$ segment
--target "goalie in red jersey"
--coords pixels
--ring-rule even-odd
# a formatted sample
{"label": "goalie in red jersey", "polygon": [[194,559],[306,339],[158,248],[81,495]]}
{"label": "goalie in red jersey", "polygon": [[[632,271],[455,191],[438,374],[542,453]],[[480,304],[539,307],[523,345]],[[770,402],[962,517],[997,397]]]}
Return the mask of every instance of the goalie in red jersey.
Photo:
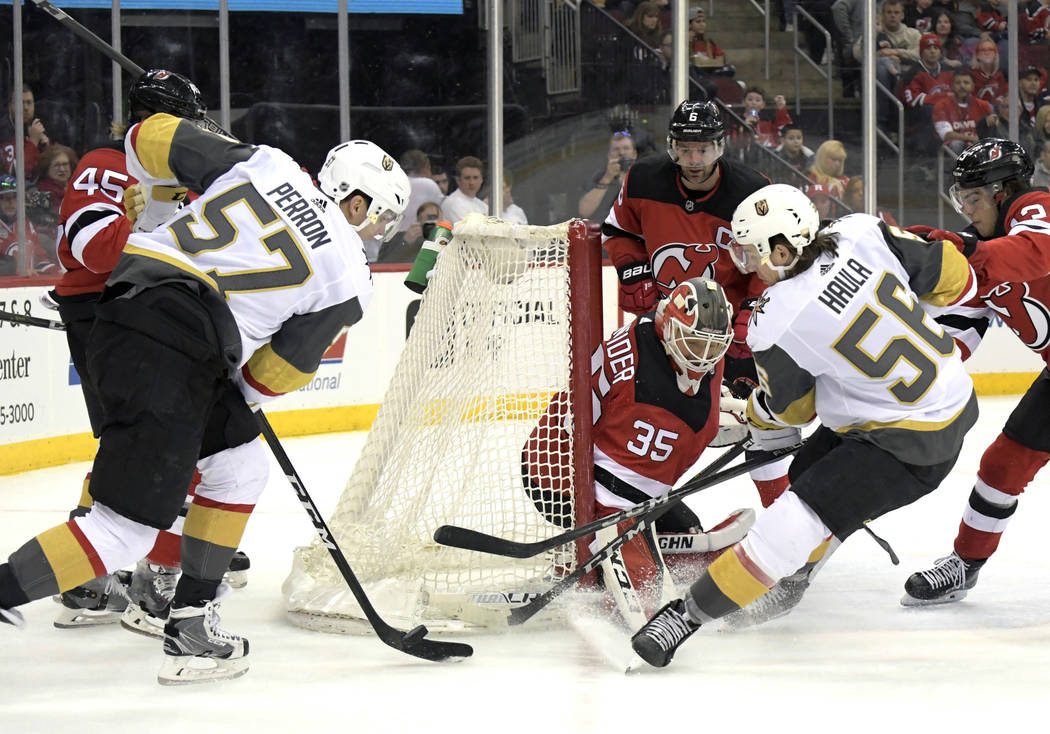
{"label": "goalie in red jersey", "polygon": [[[616,331],[592,355],[592,392],[594,400],[594,444],[596,517],[607,516],[668,492],[709,446],[725,446],[745,439],[748,432],[742,413],[745,401],[722,396],[723,357],[732,339],[732,310],[720,285],[706,278],[690,278],[678,286],[651,311]],[[710,559],[705,554],[727,547],[741,538],[754,520],[754,510],[739,510],[705,533],[696,515],[682,503],[657,521],[655,530],[634,538],[601,566],[602,581],[628,626],[658,608],[663,591],[675,591],[663,568],[673,577],[689,578]],[[530,437],[523,453],[523,478],[528,494],[543,515],[559,525],[570,515],[570,467],[549,457],[569,455],[564,420],[568,413],[565,395],[557,395]],[[633,520],[597,532],[597,548],[633,524]]]}
{"label": "goalie in red jersey", "polygon": [[[967,255],[977,278],[977,297],[938,320],[953,333],[965,357],[976,348],[990,320],[996,316],[1050,366],[1050,195],[1047,188],[1029,186],[1034,164],[1023,147],[1006,139],[984,139],[967,148],[955,163],[950,195],[958,211],[972,223],[964,233],[916,228],[929,239],[949,239]],[[1026,486],[1050,458],[1050,422],[1046,419],[1050,399],[1050,372],[1045,367],[1014,409],[998,437],[983,453],[976,480],[968,499],[951,554],[936,561],[932,568],[911,575],[906,582],[903,606],[924,606],[959,601],[975,586],[982,566],[992,556]]]}

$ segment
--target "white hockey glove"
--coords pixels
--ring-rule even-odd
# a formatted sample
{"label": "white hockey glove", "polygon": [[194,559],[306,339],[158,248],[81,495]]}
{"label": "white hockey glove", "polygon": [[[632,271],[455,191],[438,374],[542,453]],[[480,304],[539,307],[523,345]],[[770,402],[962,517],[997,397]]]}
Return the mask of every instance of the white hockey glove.
{"label": "white hockey glove", "polygon": [[746,419],[746,411],[747,401],[733,397],[729,387],[723,384],[721,388],[721,394],[719,410],[719,430],[708,446],[715,448],[724,447],[738,443],[746,438],[748,434],[748,427]]}
{"label": "white hockey glove", "polygon": [[[797,426],[788,426],[780,423],[766,406],[764,391],[759,387],[749,395],[747,417],[754,450],[761,451],[768,451],[795,446],[801,443],[801,429]],[[771,429],[767,426],[778,426]]]}

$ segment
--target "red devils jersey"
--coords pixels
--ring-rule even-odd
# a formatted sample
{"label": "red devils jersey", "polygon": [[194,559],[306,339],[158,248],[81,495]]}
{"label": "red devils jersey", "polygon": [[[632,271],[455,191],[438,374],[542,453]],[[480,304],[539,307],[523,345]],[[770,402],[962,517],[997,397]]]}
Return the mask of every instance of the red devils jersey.
{"label": "red devils jersey", "polygon": [[991,72],[985,72],[979,67],[972,70],[974,82],[975,95],[979,98],[993,104],[1001,97],[1006,97],[1009,92],[1008,82],[1003,72],[997,67]]}
{"label": "red devils jersey", "polygon": [[977,296],[961,309],[952,309],[953,317],[939,319],[962,346],[964,358],[976,347],[989,320],[998,315],[1024,344],[1037,353],[1050,367],[1050,192],[1045,187],[1022,192],[1003,204],[995,233],[996,237],[981,243],[970,260],[977,278]]}
{"label": "red devils jersey", "polygon": [[681,182],[677,166],[668,156],[658,155],[639,160],[630,170],[603,228],[603,244],[617,268],[630,263],[649,261],[661,295],[667,295],[679,284],[692,277],[702,276],[720,282],[733,306],[765,289],[758,277],[742,275],[729,258],[729,245],[732,239],[731,219],[736,206],[750,194],[769,183],[763,175],[725,158],[719,160],[720,180],[713,190],[702,195],[685,189]]}
{"label": "red devils jersey", "polygon": [[[686,396],[678,389],[673,369],[656,334],[651,312],[619,329],[592,354],[592,400],[594,419],[595,500],[603,506],[626,508],[647,498],[664,495],[693,464],[717,433],[722,365],[705,377],[696,396]],[[555,523],[565,512],[570,484],[568,409],[564,393],[555,397],[525,444],[522,458],[524,485],[538,508]]]}
{"label": "red devils jersey", "polygon": [[136,182],[127,171],[122,142],[112,147],[103,147],[90,151],[81,159],[68,184],[59,215],[59,257],[66,271],[55,287],[61,297],[101,291],[110,273],[115,266],[130,233],[131,224],[124,215],[123,191]]}
{"label": "red devils jersey", "polygon": [[934,107],[932,116],[935,130],[943,141],[948,132],[976,132],[976,123],[993,111],[991,105],[985,101],[971,96],[967,103],[960,105],[953,94],[940,100]]}
{"label": "red devils jersey", "polygon": [[935,74],[922,67],[911,79],[904,88],[904,102],[912,107],[918,107],[923,104],[932,106],[951,94],[954,71],[939,65],[934,68]]}

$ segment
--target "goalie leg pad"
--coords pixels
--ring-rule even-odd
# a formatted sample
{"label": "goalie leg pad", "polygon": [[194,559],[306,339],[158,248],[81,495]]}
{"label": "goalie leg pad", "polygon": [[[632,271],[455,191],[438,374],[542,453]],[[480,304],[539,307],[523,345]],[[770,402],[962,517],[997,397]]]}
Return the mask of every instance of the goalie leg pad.
{"label": "goalie leg pad", "polygon": [[[607,559],[599,566],[602,583],[611,600],[613,607],[628,628],[635,629],[643,624],[660,607],[664,585],[664,568],[655,539],[648,542],[644,536],[653,532],[651,526],[646,532],[635,537]],[[598,551],[617,536],[633,527],[635,521],[629,520],[598,531],[591,545],[591,552]]]}

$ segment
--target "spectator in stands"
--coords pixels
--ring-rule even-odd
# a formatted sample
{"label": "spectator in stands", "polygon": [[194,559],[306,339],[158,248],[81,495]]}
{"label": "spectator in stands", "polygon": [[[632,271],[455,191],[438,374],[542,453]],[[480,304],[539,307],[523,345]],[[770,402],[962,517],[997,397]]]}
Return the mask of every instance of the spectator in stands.
{"label": "spectator in stands", "polygon": [[605,167],[596,172],[590,179],[586,189],[578,203],[579,217],[588,218],[596,214],[600,217],[605,217],[619,193],[623,176],[630,168],[637,158],[633,136],[623,130],[612,134],[609,142]]}
{"label": "spectator in stands", "polygon": [[[827,48],[827,42],[823,32],[808,21],[800,24],[796,22],[804,38],[804,45],[811,60],[822,65],[828,62],[827,55],[833,51]],[[832,6],[835,0],[801,0],[796,4],[803,8],[820,26],[833,34],[833,44],[835,41],[835,24],[832,15]]]}
{"label": "spectator in stands", "polygon": [[775,110],[766,110],[765,93],[760,87],[754,86],[746,90],[744,98],[744,119],[754,132],[755,142],[766,147],[776,148],[780,144],[781,131],[784,126],[791,123],[792,119],[787,109],[785,96],[777,94],[774,99]]}
{"label": "spectator in stands", "polygon": [[[938,38],[942,53],[941,58],[943,64],[953,69],[960,68],[963,64],[962,58],[964,45],[956,30],[955,23],[951,14],[943,10],[938,13],[936,18],[933,32]],[[965,57],[967,62],[972,57],[972,50],[976,43],[976,38],[968,45]]]}
{"label": "spectator in stands", "polygon": [[[58,274],[60,270],[56,262],[49,258],[39,243],[37,231],[31,221],[26,221],[26,239],[28,246],[23,248],[18,235],[17,220],[17,182],[14,175],[5,174],[0,176],[0,275],[43,275]],[[28,259],[25,270],[21,270],[23,256],[23,252],[27,252]]]}
{"label": "spectator in stands", "polygon": [[389,241],[381,244],[375,262],[380,263],[413,263],[423,243],[431,232],[433,225],[441,220],[442,216],[441,208],[437,202],[430,201],[424,203],[417,208],[415,218],[407,229],[397,234]]}
{"label": "spectator in stands", "polygon": [[970,145],[978,140],[977,123],[983,120],[985,125],[995,125],[998,121],[990,104],[973,96],[974,83],[972,73],[967,69],[959,69],[954,74],[952,95],[940,101],[934,108],[933,119],[935,131],[944,144],[957,155]]}
{"label": "spectator in stands", "polygon": [[707,26],[705,14],[702,9],[697,9],[694,15],[689,21],[690,53],[692,64],[696,68],[713,70],[725,66],[726,62],[725,52],[706,35]]}
{"label": "spectator in stands", "polygon": [[21,96],[13,94],[10,101],[6,126],[0,146],[0,173],[15,173],[15,148],[14,141],[16,115],[21,107],[24,130],[24,168],[27,176],[31,176],[38,163],[40,153],[50,142],[43,122],[35,116],[35,97],[32,89],[27,85],[23,85]]}
{"label": "spectator in stands", "polygon": [[930,121],[928,111],[941,99],[947,97],[951,92],[953,73],[942,61],[942,48],[940,38],[935,34],[929,33],[923,35],[920,41],[920,63],[913,69],[910,79],[906,79],[901,100],[912,109],[921,112],[927,107],[923,120]]}
{"label": "spectator in stands", "polygon": [[818,184],[814,183],[806,187],[804,191],[809,199],[812,201],[819,215],[821,221],[836,219],[836,205],[828,189],[822,184]]}
{"label": "spectator in stands", "polygon": [[977,24],[981,31],[988,34],[991,41],[996,42],[1007,39],[1007,22],[1006,11],[1002,4],[1002,0],[986,0],[981,3],[977,17]]}
{"label": "spectator in stands", "polygon": [[68,184],[79,160],[75,152],[67,146],[59,144],[53,144],[46,147],[40,156],[36,172],[36,191],[46,195],[49,206],[57,217]]}
{"label": "spectator in stands", "polygon": [[660,7],[656,2],[646,1],[638,4],[630,19],[625,23],[625,27],[652,49],[658,48],[662,31],[660,20]]}
{"label": "spectator in stands", "polygon": [[[522,208],[514,203],[512,191],[513,181],[513,175],[510,171],[504,170],[503,175],[503,211],[499,218],[514,224],[527,225],[528,221],[527,216]],[[491,208],[489,196],[490,190],[487,184],[482,190],[479,196]]]}
{"label": "spectator in stands", "polygon": [[804,132],[797,124],[791,123],[782,127],[782,143],[774,150],[782,159],[800,171],[804,172],[808,171],[814,160],[814,152],[804,145]]}
{"label": "spectator in stands", "polygon": [[864,212],[864,182],[862,176],[854,176],[849,178],[845,187],[841,201],[853,212]]}
{"label": "spectator in stands", "polygon": [[1036,115],[1040,107],[1050,103],[1042,88],[1044,75],[1041,69],[1035,66],[1027,66],[1018,72],[1018,89],[1020,105],[1020,118],[1019,123],[1026,124],[1034,130]]}
{"label": "spectator in stands", "polygon": [[1050,139],[1043,139],[1040,143],[1038,149],[1038,155],[1035,159],[1033,175],[1031,179],[1031,186],[1035,187],[1044,186],[1050,186]]}
{"label": "spectator in stands", "polygon": [[[922,34],[916,29],[903,25],[903,17],[904,13],[902,0],[883,0],[880,18],[881,29],[876,37],[877,68],[876,73],[878,81],[890,90],[894,90],[901,75],[910,67],[918,64],[919,44]],[[890,105],[881,93],[878,97],[878,117],[883,126],[888,128],[892,125]],[[854,44],[854,56],[859,61],[862,57],[861,38]]]}
{"label": "spectator in stands", "polygon": [[[408,176],[411,188],[411,193],[405,211],[415,213],[424,202],[443,202],[444,194],[432,178],[432,172],[429,156],[421,150],[415,149],[409,149],[403,153],[399,161],[402,168]],[[403,218],[398,230],[404,232],[415,224]]]}
{"label": "spectator in stands", "polygon": [[[939,13],[944,11],[949,15],[954,33],[963,38],[975,38],[979,36],[980,30],[977,25],[975,14],[961,8],[958,0],[934,0],[933,8]],[[934,32],[938,32],[935,27]]]}
{"label": "spectator in stands", "polygon": [[808,172],[809,178],[815,183],[822,184],[829,193],[837,198],[841,198],[848,180],[844,173],[844,166],[847,156],[844,146],[840,141],[833,139],[824,142],[818,147],[814,161]]}
{"label": "spectator in stands", "polygon": [[448,175],[443,166],[438,165],[431,163],[431,176],[433,180],[438,186],[442,195],[442,199],[448,194],[449,182]]}
{"label": "spectator in stands", "polygon": [[997,45],[991,40],[982,40],[977,44],[971,65],[975,84],[975,95],[979,98],[989,102],[1008,96],[1008,83],[1005,75],[1000,68],[1000,59]]}
{"label": "spectator in stands", "polygon": [[904,24],[917,29],[923,34],[934,32],[935,15],[939,10],[933,8],[933,0],[915,0],[915,2],[907,4],[905,8]]}
{"label": "spectator in stands", "polygon": [[[1050,140],[1050,105],[1045,105],[1040,108],[1036,115],[1035,127],[1032,133],[1032,145],[1026,146],[1026,150],[1032,151],[1031,155],[1033,159],[1037,158],[1043,141]],[[1020,139],[1019,143],[1025,147],[1025,142]],[[1006,103],[1007,99],[1003,97],[1003,102]],[[1018,131],[1023,133],[1023,127]]]}
{"label": "spectator in stands", "polygon": [[864,0],[836,0],[831,7],[831,15],[833,22],[831,29],[835,35],[837,60],[842,69],[843,93],[844,97],[855,97],[860,93],[858,62],[853,53],[853,48],[860,40],[863,29],[864,15]]}
{"label": "spectator in stands", "polygon": [[1019,22],[1025,29],[1027,43],[1031,45],[1041,44],[1046,41],[1050,24],[1050,0],[1029,0],[1024,6],[1023,12]]}
{"label": "spectator in stands", "polygon": [[476,196],[484,181],[482,161],[474,156],[467,156],[459,159],[456,165],[456,177],[457,189],[445,198],[441,206],[446,218],[454,224],[473,212],[488,214],[488,206]]}

